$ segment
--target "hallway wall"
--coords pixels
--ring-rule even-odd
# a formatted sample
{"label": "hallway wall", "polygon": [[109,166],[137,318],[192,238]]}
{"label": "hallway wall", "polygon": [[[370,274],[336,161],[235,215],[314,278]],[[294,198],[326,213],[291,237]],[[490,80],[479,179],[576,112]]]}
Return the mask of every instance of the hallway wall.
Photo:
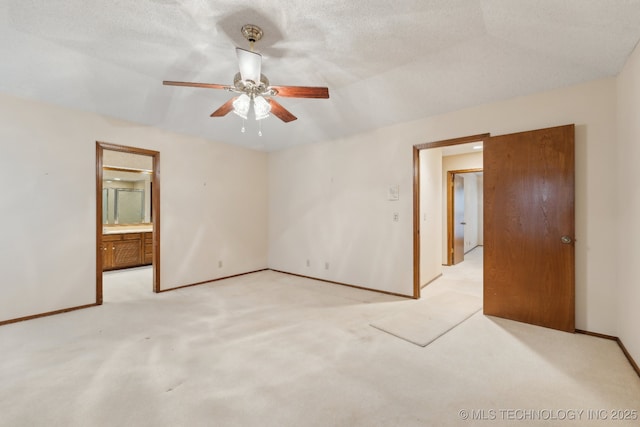
{"label": "hallway wall", "polygon": [[640,365],[640,285],[640,247],[637,239],[640,235],[640,188],[637,184],[637,169],[640,162],[640,44],[628,61],[618,79],[617,92],[618,127],[617,208],[616,220],[602,226],[610,231],[617,230],[617,275],[610,280],[617,280],[617,289],[611,289],[618,293],[618,335],[636,362]]}
{"label": "hallway wall", "polygon": [[442,202],[442,148],[437,148],[420,150],[420,210],[419,214],[420,222],[420,286],[424,285],[439,276],[442,272],[442,249],[441,240],[443,225],[441,218]]}

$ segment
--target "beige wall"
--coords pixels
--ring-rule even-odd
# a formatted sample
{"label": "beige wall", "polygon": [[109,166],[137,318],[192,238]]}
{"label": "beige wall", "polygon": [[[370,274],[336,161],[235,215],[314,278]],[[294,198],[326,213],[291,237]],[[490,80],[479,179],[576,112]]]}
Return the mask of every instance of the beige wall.
{"label": "beige wall", "polygon": [[441,217],[442,205],[442,148],[437,148],[420,150],[420,154],[420,250],[420,284],[424,285],[442,274],[442,254],[443,248],[441,243],[443,226]]}
{"label": "beige wall", "polygon": [[[407,295],[413,294],[412,280],[413,262],[412,249],[412,169],[413,155],[411,146],[402,142],[403,136],[391,127],[365,135],[361,135],[341,141],[300,146],[269,154],[269,266],[275,269]],[[390,185],[399,185],[399,201],[387,201],[387,192]],[[393,220],[397,212],[398,222]]]}
{"label": "beige wall", "polygon": [[[618,163],[617,167],[618,189],[617,218],[604,226],[611,232],[617,230],[618,244],[617,253],[618,335],[636,362],[640,364],[640,262],[640,246],[638,240],[640,233],[640,188],[637,184],[637,168],[640,163],[640,46],[637,46],[618,79],[617,91],[618,97]],[[608,284],[616,280],[616,274],[609,279]]]}
{"label": "beige wall", "polygon": [[[578,328],[615,335],[617,298],[611,284],[616,276],[616,238],[613,230],[616,213],[616,178],[612,173],[616,168],[615,140],[616,130],[616,81],[612,78],[490,104],[392,126],[334,141],[292,148],[269,154],[269,266],[278,269],[408,295],[412,294],[412,145],[488,132],[496,135],[576,123],[576,322]],[[399,202],[386,202],[386,187],[391,184],[400,184]],[[326,260],[331,261],[331,269],[325,270],[321,265]],[[399,212],[399,222],[393,222],[393,212]],[[311,267],[305,267],[305,259],[311,259]]]}
{"label": "beige wall", "polygon": [[[5,226],[0,244],[0,270],[3,276],[0,291],[0,321],[87,304],[95,302],[96,205],[95,196],[95,140],[160,151],[161,169],[161,284],[163,289],[255,270],[267,267],[267,187],[265,181],[268,160],[263,153],[171,133],[105,117],[7,96],[0,94],[0,139],[3,145],[0,160],[0,180],[5,183],[0,209],[0,217]],[[223,260],[223,268],[218,267],[218,260]]]}

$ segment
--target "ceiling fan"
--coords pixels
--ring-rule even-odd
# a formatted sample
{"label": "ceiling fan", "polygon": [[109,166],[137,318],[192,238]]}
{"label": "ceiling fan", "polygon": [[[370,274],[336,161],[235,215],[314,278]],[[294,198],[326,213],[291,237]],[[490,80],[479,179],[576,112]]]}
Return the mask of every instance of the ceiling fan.
{"label": "ceiling fan", "polygon": [[254,43],[260,40],[264,32],[256,25],[246,24],[241,29],[242,34],[250,42],[250,51],[236,47],[239,68],[239,72],[235,75],[233,85],[171,81],[163,81],[163,85],[219,89],[223,89],[238,94],[229,100],[211,114],[211,117],[222,117],[232,111],[246,120],[252,104],[256,120],[261,120],[267,117],[271,113],[286,123],[298,119],[273,98],[277,96],[296,98],[320,98],[325,99],[329,98],[328,88],[324,87],[289,86],[273,86],[261,72],[262,55],[253,51]]}

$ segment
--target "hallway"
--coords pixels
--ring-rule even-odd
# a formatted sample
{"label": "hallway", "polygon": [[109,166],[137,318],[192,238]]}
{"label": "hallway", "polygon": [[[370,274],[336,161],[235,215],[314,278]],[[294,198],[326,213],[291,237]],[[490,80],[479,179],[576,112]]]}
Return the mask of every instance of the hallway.
{"label": "hallway", "polygon": [[463,262],[452,266],[443,266],[442,276],[421,289],[421,298],[427,298],[431,295],[435,295],[447,290],[451,290],[476,296],[482,298],[483,294],[483,246],[478,246],[465,254]]}

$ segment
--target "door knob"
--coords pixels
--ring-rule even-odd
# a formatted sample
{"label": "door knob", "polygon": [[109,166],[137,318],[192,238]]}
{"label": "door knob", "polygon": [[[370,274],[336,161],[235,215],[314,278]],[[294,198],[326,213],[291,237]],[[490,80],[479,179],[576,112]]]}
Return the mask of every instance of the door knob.
{"label": "door knob", "polygon": [[466,225],[466,222],[462,222],[459,224],[463,225]]}
{"label": "door knob", "polygon": [[570,237],[565,235],[561,237],[561,242],[564,244],[569,244],[573,242],[573,239]]}

